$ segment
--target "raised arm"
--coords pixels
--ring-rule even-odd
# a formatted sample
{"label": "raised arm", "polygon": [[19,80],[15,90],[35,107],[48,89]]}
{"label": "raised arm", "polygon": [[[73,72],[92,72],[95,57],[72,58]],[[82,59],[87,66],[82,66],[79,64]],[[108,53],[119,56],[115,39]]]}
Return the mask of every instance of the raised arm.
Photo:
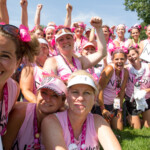
{"label": "raised arm", "polygon": [[95,28],[97,36],[97,52],[96,52],[93,54],[87,55],[89,56],[84,56],[80,57],[81,63],[83,67],[83,69],[86,69],[91,67],[95,65],[107,55],[106,48],[106,42],[103,34],[102,27],[102,19],[98,17],[93,17],[90,22],[93,27]]}
{"label": "raised arm", "polygon": [[9,24],[9,17],[7,7],[7,0],[0,0],[0,22],[6,22],[4,23]]}
{"label": "raised arm", "polygon": [[27,10],[28,2],[27,0],[21,0],[20,3],[22,9],[21,20],[21,24],[22,24],[27,27],[28,27],[28,14]]}
{"label": "raised arm", "polygon": [[67,13],[66,16],[64,26],[69,27],[71,27],[71,18],[72,10],[73,8],[71,4],[70,6],[69,2],[66,6]]}
{"label": "raised arm", "polygon": [[41,17],[41,12],[43,5],[42,4],[38,4],[37,7],[35,17],[35,21],[34,19],[35,26],[39,26],[40,24],[40,17],[41,19],[40,15]]}

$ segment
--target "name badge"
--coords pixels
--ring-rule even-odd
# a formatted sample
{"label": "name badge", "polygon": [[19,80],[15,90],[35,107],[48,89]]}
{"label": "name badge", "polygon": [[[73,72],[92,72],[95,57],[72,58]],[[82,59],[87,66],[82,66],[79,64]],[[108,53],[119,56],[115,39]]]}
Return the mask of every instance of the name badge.
{"label": "name badge", "polygon": [[114,99],[113,108],[116,109],[120,109],[120,98],[116,98]]}
{"label": "name badge", "polygon": [[78,150],[78,148],[76,144],[74,143],[73,143],[69,145],[68,150]]}

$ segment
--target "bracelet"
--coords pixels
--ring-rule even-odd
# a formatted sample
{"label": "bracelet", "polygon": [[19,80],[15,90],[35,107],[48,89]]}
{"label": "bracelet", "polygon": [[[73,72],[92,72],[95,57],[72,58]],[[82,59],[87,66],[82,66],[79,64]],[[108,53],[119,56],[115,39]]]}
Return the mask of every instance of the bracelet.
{"label": "bracelet", "polygon": [[105,109],[105,106],[103,105],[101,106],[100,107],[101,110]]}

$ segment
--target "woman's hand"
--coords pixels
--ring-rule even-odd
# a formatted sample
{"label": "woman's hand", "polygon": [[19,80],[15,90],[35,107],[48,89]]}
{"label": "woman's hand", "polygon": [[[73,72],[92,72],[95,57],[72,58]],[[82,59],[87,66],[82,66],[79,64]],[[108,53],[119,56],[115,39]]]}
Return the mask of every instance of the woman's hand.
{"label": "woman's hand", "polygon": [[42,4],[38,4],[37,6],[37,10],[41,11],[43,6]]}
{"label": "woman's hand", "polygon": [[68,13],[71,13],[73,8],[71,4],[70,6],[69,2],[66,6],[66,9]]}
{"label": "woman's hand", "polygon": [[108,110],[104,109],[102,111],[102,116],[109,122],[110,122],[112,118],[111,114],[112,115]]}
{"label": "woman's hand", "polygon": [[21,7],[23,8],[27,8],[28,4],[28,1],[26,0],[21,0],[20,3]]}
{"label": "woman's hand", "polygon": [[92,17],[90,23],[95,29],[98,29],[102,27],[102,19],[99,17]]}

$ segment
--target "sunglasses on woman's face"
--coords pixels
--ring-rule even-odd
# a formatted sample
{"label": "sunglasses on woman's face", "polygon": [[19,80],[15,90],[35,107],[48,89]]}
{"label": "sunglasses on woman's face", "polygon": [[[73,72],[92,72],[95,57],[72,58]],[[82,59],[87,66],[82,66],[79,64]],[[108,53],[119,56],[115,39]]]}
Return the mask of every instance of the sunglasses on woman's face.
{"label": "sunglasses on woman's face", "polygon": [[11,25],[8,24],[4,25],[0,25],[0,30],[4,31],[6,33],[18,38],[20,37],[20,32],[19,28],[16,28],[18,27]]}

